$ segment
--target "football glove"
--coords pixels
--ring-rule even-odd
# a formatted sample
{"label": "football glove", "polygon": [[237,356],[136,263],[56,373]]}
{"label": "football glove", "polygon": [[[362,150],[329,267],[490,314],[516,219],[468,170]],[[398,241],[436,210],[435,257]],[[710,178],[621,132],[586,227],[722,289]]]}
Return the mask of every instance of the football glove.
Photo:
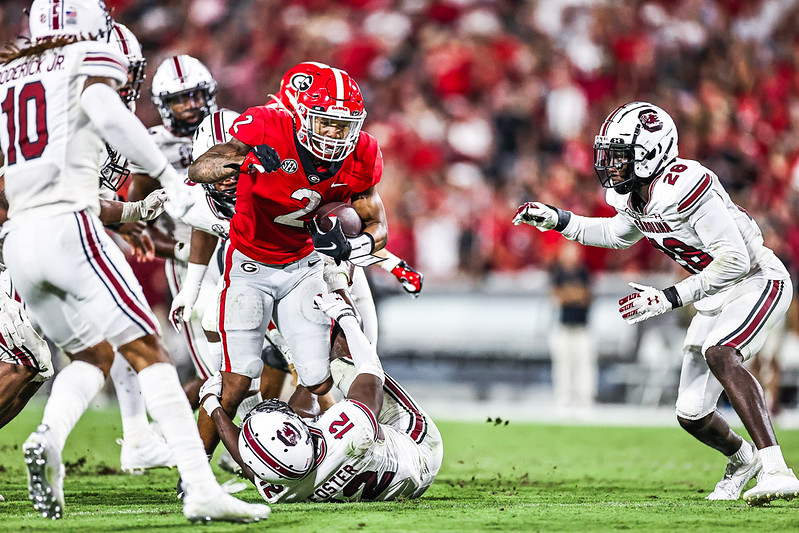
{"label": "football glove", "polygon": [[523,223],[536,227],[540,231],[544,232],[553,229],[557,231],[561,231],[565,228],[569,221],[571,216],[570,212],[545,204],[538,202],[527,202],[519,206],[516,214],[512,220],[513,224],[517,226]]}
{"label": "football glove", "polygon": [[222,378],[221,373],[217,372],[211,376],[204,382],[199,391],[199,397],[201,400],[210,395],[221,397],[222,393]]}
{"label": "football glove", "polygon": [[317,294],[314,298],[313,303],[315,308],[320,310],[333,320],[337,321],[346,316],[350,316],[355,317],[355,312],[351,305],[344,300],[339,294],[332,293],[326,294]]}
{"label": "football glove", "polygon": [[207,265],[192,263],[188,263],[187,270],[183,285],[171,304],[169,316],[169,321],[177,332],[181,331],[184,322],[188,322],[191,317],[193,309],[199,295],[202,285],[203,279],[207,270]]}
{"label": "football glove", "polygon": [[164,210],[164,205],[168,199],[167,194],[164,189],[157,189],[140,201],[132,202],[124,202],[122,208],[122,213],[120,217],[120,223],[152,220],[160,215]]}
{"label": "football glove", "polygon": [[331,257],[338,263],[343,260],[348,259],[352,250],[352,246],[349,240],[344,234],[340,222],[337,217],[329,217],[333,222],[333,227],[328,231],[323,233],[319,228],[315,217],[309,222],[308,227],[316,251]]}
{"label": "football glove", "polygon": [[10,349],[17,348],[22,349],[25,341],[25,327],[33,328],[32,327],[21,303],[20,303],[4,294],[0,298],[0,335],[6,347]]}
{"label": "football glove", "polygon": [[423,274],[411,267],[403,260],[390,271],[402,285],[403,289],[414,297],[418,297],[422,289],[423,281]]}
{"label": "football glove", "polygon": [[245,158],[241,166],[241,172],[246,173],[260,172],[261,173],[270,173],[279,169],[281,165],[281,161],[279,156],[275,150],[270,146],[265,144],[261,144],[252,148]]}
{"label": "football glove", "polygon": [[623,318],[629,324],[634,324],[665,313],[673,309],[672,303],[662,291],[649,286],[632,282],[628,285],[637,291],[619,300],[619,311]]}

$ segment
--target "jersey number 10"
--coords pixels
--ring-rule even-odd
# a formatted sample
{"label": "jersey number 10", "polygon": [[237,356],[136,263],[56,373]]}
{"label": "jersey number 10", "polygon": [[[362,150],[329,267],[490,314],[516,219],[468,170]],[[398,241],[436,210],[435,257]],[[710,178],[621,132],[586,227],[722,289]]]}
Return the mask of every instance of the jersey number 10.
{"label": "jersey number 10", "polygon": [[[37,81],[26,84],[22,87],[17,98],[15,87],[9,89],[0,107],[5,115],[9,141],[6,157],[8,166],[17,163],[17,144],[21,154],[25,160],[36,159],[42,155],[48,142],[48,132],[47,128],[45,90],[41,82]],[[31,119],[35,120],[36,139],[32,142],[29,135]],[[29,109],[32,102],[33,110]]]}

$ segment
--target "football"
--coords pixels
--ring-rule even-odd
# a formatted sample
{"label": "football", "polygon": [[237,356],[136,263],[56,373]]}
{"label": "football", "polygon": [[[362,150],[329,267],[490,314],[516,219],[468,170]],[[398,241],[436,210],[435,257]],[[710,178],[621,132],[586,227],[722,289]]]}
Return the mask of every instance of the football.
{"label": "football", "polygon": [[322,205],[317,211],[316,216],[319,229],[323,232],[326,232],[333,228],[333,223],[329,217],[333,216],[337,217],[340,221],[343,232],[347,237],[354,237],[361,233],[363,227],[363,223],[357,212],[350,204],[342,202],[332,202]]}

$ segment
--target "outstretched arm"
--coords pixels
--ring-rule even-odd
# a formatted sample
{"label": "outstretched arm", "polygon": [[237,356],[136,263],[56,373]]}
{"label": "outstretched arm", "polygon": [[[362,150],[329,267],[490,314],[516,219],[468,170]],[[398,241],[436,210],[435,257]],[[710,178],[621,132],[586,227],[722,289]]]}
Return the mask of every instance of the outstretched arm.
{"label": "outstretched arm", "polygon": [[189,166],[189,179],[197,183],[215,183],[238,175],[246,157],[252,147],[234,138],[227,142],[213,146]]}

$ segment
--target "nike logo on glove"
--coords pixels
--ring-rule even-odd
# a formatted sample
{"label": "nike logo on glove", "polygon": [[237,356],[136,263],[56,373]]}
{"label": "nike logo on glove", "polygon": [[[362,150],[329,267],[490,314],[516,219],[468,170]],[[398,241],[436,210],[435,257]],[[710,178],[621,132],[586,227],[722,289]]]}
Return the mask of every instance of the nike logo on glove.
{"label": "nike logo on glove", "polygon": [[331,188],[344,186],[348,184],[344,183],[332,183],[330,186]]}
{"label": "nike logo on glove", "polygon": [[332,245],[326,246],[322,246],[316,247],[316,250],[324,251],[326,250],[333,251],[337,249],[338,247],[334,244]]}

